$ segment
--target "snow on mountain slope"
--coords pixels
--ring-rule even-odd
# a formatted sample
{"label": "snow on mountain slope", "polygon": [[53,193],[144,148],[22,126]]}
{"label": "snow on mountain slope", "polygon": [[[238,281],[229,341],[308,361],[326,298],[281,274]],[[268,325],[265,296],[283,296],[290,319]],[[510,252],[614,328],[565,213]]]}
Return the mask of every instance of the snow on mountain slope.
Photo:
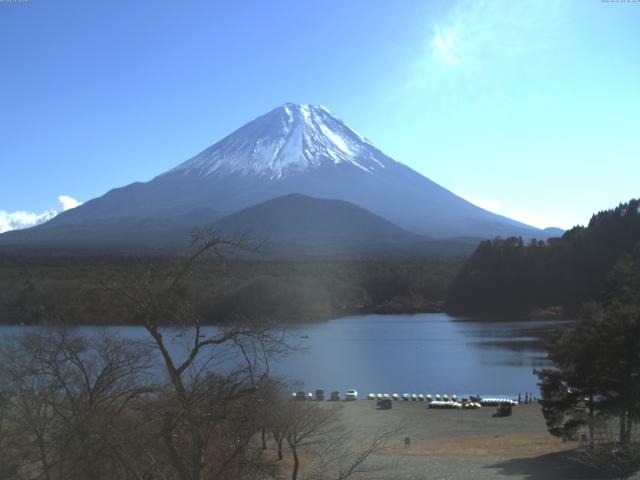
{"label": "snow on mountain slope", "polygon": [[519,235],[525,238],[548,238],[549,233],[479,208],[400,162],[389,157],[322,106],[302,105],[287,103],[248,123],[187,161],[147,182],[137,182],[111,191],[59,216],[36,228],[41,229],[87,225],[97,219],[148,219],[161,220],[169,224],[195,217],[193,212],[214,210],[223,216],[274,198],[296,193],[322,199],[332,199],[350,202],[412,233],[441,238],[463,237],[488,238]]}
{"label": "snow on mountain slope", "polygon": [[189,160],[169,171],[166,175],[188,175],[207,176],[234,173],[263,176],[272,179],[282,179],[295,173],[317,168],[327,164],[350,164],[366,172],[370,173],[385,167],[385,162],[391,161],[367,140],[334,116],[329,110],[322,106],[287,104],[282,107],[275,109],[251,122]]}

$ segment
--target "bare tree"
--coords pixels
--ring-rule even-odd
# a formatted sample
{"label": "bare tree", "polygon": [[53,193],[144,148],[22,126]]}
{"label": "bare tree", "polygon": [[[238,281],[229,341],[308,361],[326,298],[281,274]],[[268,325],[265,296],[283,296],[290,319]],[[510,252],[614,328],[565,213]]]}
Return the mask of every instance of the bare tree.
{"label": "bare tree", "polygon": [[[120,285],[110,286],[111,291],[129,300],[136,313],[137,318],[148,332],[161,356],[164,368],[169,380],[169,391],[165,392],[166,399],[158,415],[162,420],[159,430],[169,462],[180,480],[199,480],[203,478],[240,478],[236,467],[241,464],[246,465],[248,446],[261,422],[253,418],[254,408],[247,408],[245,401],[249,399],[256,401],[260,379],[268,372],[269,357],[286,349],[282,335],[273,334],[264,325],[245,319],[234,318],[232,325],[204,328],[201,319],[190,303],[183,283],[203,259],[213,256],[220,259],[226,249],[241,249],[254,248],[241,241],[229,241],[209,233],[194,235],[193,251],[184,257],[175,270],[168,273],[156,273],[151,265],[140,281],[126,287]],[[167,324],[175,327],[168,330]]]}
{"label": "bare tree", "polygon": [[272,356],[288,350],[283,335],[272,333],[264,323],[245,318],[217,319],[218,326],[205,326],[191,303],[184,282],[206,257],[222,258],[225,249],[245,248],[245,243],[223,240],[214,236],[198,236],[193,249],[172,271],[158,271],[151,265],[140,278],[126,284],[120,278],[106,289],[125,302],[149,335],[150,339],[134,342],[103,335],[84,338],[65,330],[45,330],[13,339],[0,352],[3,362],[0,367],[0,446],[14,458],[20,458],[19,478],[68,479],[183,480],[256,478],[268,471],[254,447],[256,437],[266,426],[265,419],[270,406],[264,401],[269,381],[269,361]]}
{"label": "bare tree", "polygon": [[386,425],[375,432],[371,438],[356,440],[352,432],[343,430],[331,431],[325,436],[318,450],[318,458],[314,468],[308,478],[312,480],[346,480],[350,478],[365,478],[369,480],[373,479],[376,472],[380,472],[389,468],[388,463],[384,468],[371,463],[372,456],[383,451],[386,447],[388,442],[406,429],[407,422],[401,422],[390,425]]}
{"label": "bare tree", "polygon": [[283,452],[285,445],[285,439],[291,420],[289,413],[289,409],[291,402],[286,393],[287,389],[285,382],[277,379],[270,379],[267,388],[262,391],[262,400],[265,404],[263,411],[263,427],[261,430],[261,448],[266,447],[267,439],[265,438],[267,434],[271,436],[275,445],[277,453],[277,460],[281,462],[284,458]]}
{"label": "bare tree", "polygon": [[[640,429],[637,423],[628,424],[627,419],[623,418],[609,418],[601,417],[596,419],[590,429],[593,433],[593,440],[577,450],[576,455],[577,460],[586,465],[601,471],[607,475],[623,480],[630,478],[640,469]],[[620,422],[625,422],[624,428],[629,430],[625,432],[626,441],[620,443]]]}
{"label": "bare tree", "polygon": [[292,480],[297,480],[300,466],[300,459],[299,454],[301,448],[309,448],[320,443],[328,434],[329,431],[337,427],[338,410],[338,406],[331,406],[327,407],[315,402],[308,402],[290,401],[290,404],[286,410],[286,416],[284,428],[284,437],[290,450],[293,459]]}
{"label": "bare tree", "polygon": [[18,467],[14,460],[9,454],[9,450],[11,447],[11,437],[8,433],[7,430],[9,426],[7,420],[8,400],[0,389],[0,479],[7,480],[11,480],[18,479]]}
{"label": "bare tree", "polygon": [[283,449],[289,421],[288,414],[281,404],[274,402],[272,404],[272,408],[268,411],[266,421],[270,432],[276,445],[278,460],[282,461],[284,457],[283,454]]}
{"label": "bare tree", "polygon": [[309,459],[305,468],[306,472],[305,477],[311,480],[346,480],[350,478],[373,478],[373,474],[382,469],[371,463],[372,456],[383,450],[389,440],[395,437],[406,428],[407,422],[401,422],[383,426],[369,438],[360,439],[342,423],[343,406],[339,404],[327,404],[323,402],[295,401],[280,395],[279,400],[275,402],[269,412],[269,430],[272,434],[278,450],[278,459],[282,460],[283,442],[286,442],[293,462],[290,479],[295,480],[299,477],[302,466],[302,450],[306,453],[304,457]]}
{"label": "bare tree", "polygon": [[0,351],[0,383],[2,390],[4,420],[11,442],[11,448],[23,458],[24,471],[48,480],[63,478],[109,478],[115,475],[121,478],[138,478],[132,465],[126,462],[121,453],[131,444],[134,420],[128,407],[152,391],[143,381],[150,366],[150,351],[142,344],[104,335],[88,339],[73,334],[65,330],[42,330],[9,340]]}

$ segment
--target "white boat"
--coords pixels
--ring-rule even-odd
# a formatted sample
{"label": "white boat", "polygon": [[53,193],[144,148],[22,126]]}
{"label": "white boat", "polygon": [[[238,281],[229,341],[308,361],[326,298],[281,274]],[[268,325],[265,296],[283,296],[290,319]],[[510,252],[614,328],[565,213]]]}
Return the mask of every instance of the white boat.
{"label": "white boat", "polygon": [[481,402],[480,402],[482,406],[498,406],[501,404],[506,404],[514,406],[519,404],[517,401],[509,399],[505,397],[485,397],[487,398],[482,398]]}
{"label": "white boat", "polygon": [[425,400],[425,396],[422,394],[418,394],[418,399],[419,401],[423,401]]}
{"label": "white boat", "polygon": [[463,404],[459,402],[447,401],[434,401],[429,403],[428,408],[433,409],[459,409],[463,408]]}
{"label": "white boat", "polygon": [[367,397],[370,400],[372,400],[376,398],[376,395],[373,393],[369,393]]}
{"label": "white boat", "polygon": [[398,401],[400,398],[399,394],[396,393],[392,394],[392,396],[393,400]]}

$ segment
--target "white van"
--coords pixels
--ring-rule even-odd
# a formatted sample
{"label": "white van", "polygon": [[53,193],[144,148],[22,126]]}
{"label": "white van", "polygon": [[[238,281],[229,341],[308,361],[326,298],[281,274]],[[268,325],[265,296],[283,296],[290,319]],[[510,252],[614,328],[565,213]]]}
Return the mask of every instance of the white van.
{"label": "white van", "polygon": [[349,401],[350,400],[357,400],[358,392],[354,389],[350,389],[345,392],[345,400]]}

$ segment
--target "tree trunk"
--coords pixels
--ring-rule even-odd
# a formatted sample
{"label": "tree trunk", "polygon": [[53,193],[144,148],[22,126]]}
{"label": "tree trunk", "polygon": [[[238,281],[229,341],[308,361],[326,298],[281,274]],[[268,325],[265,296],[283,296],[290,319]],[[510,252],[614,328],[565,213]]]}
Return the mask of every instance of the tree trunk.
{"label": "tree trunk", "polygon": [[595,415],[594,408],[594,397],[592,393],[589,398],[589,414],[590,418],[589,425],[589,450],[593,449],[594,445],[594,413]]}
{"label": "tree trunk", "polygon": [[179,454],[173,439],[172,418],[171,414],[168,411],[165,416],[161,433],[162,436],[169,455],[169,464],[175,468],[178,474],[178,478],[182,480],[191,480],[187,467]]}
{"label": "tree trunk", "polygon": [[192,480],[201,480],[202,476],[202,468],[204,464],[204,443],[198,431],[198,427],[191,425],[193,446],[192,447],[192,463],[191,468],[192,474]]}
{"label": "tree trunk", "polygon": [[274,439],[276,442],[277,447],[278,459],[279,461],[283,460],[283,438],[275,434],[273,434]]}
{"label": "tree trunk", "polygon": [[267,449],[266,440],[266,431],[265,427],[262,427],[261,432],[262,450],[266,450]]}
{"label": "tree trunk", "polygon": [[44,472],[45,480],[50,480],[50,467],[48,462],[47,457],[46,451],[44,445],[44,440],[39,438],[38,443],[41,461]]}
{"label": "tree trunk", "polygon": [[297,452],[297,448],[295,446],[291,446],[292,455],[294,460],[294,464],[292,474],[292,480],[297,480],[297,477],[299,469],[299,460]]}

